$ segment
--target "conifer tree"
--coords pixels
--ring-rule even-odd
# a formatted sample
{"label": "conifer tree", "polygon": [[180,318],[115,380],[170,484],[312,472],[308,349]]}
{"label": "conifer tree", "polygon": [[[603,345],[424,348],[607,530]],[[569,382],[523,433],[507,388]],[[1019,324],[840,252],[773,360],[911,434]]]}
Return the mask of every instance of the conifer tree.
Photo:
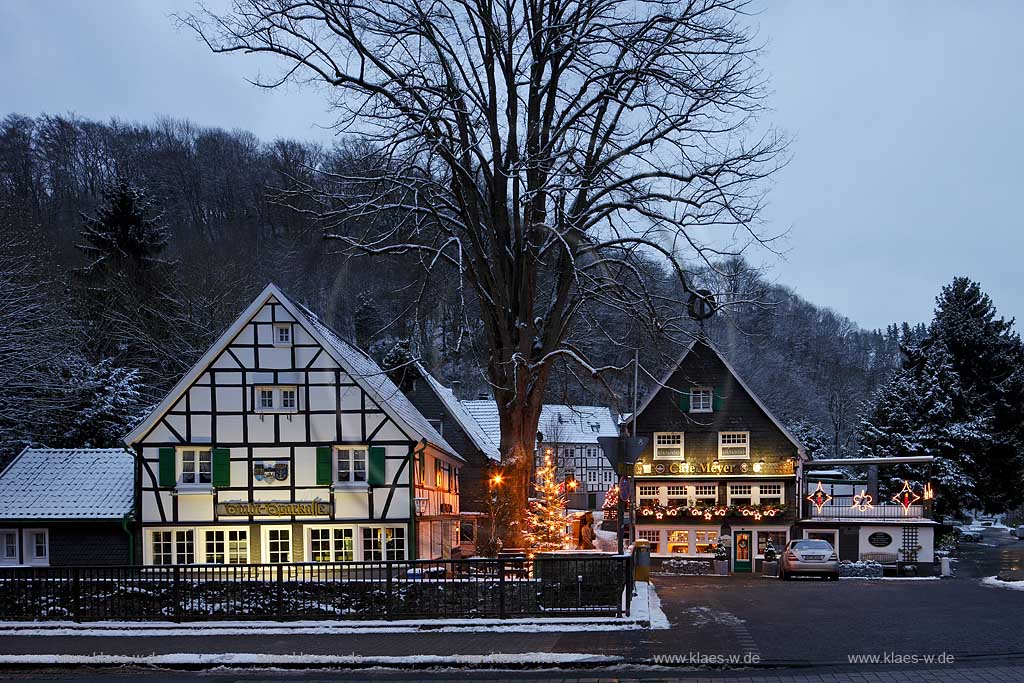
{"label": "conifer tree", "polygon": [[565,514],[567,503],[561,484],[557,481],[557,469],[550,456],[546,454],[543,466],[537,470],[534,486],[537,495],[535,500],[531,501],[527,514],[527,527],[524,537],[533,553],[563,549],[568,539],[565,532],[566,520]]}

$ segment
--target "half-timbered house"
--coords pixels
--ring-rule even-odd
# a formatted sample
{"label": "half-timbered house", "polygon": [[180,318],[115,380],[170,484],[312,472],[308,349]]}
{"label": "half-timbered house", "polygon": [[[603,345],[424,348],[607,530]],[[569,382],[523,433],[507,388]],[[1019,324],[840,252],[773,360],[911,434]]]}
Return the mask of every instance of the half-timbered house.
{"label": "half-timbered house", "polygon": [[630,434],[635,418],[638,436],[649,438],[648,446],[635,465],[636,538],[650,540],[652,555],[667,557],[712,558],[714,546],[727,537],[731,538],[731,564],[734,572],[753,572],[769,539],[779,551],[796,531],[799,463],[806,459],[801,444],[757,397],[725,359],[708,341],[699,338],[688,344],[678,360],[641,403],[636,413],[625,421],[624,428]]}
{"label": "half-timbered house", "polygon": [[136,484],[140,493],[136,513],[141,526],[138,559],[145,564],[291,563],[327,561],[370,561],[444,557],[458,544],[458,497],[460,456],[368,356],[333,332],[310,310],[290,300],[272,283],[257,297],[125,441],[137,454]]}

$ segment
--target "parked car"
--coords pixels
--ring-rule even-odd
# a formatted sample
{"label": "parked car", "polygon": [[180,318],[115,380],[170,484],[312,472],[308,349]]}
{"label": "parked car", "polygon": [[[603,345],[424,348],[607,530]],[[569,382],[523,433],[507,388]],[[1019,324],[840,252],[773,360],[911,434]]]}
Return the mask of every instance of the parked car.
{"label": "parked car", "polygon": [[972,525],[955,527],[960,542],[981,542],[983,538],[984,527]]}
{"label": "parked car", "polygon": [[837,555],[831,544],[827,541],[819,539],[797,539],[789,542],[781,556],[779,570],[779,578],[785,580],[800,574],[818,575],[830,580],[837,580],[839,576],[839,563]]}

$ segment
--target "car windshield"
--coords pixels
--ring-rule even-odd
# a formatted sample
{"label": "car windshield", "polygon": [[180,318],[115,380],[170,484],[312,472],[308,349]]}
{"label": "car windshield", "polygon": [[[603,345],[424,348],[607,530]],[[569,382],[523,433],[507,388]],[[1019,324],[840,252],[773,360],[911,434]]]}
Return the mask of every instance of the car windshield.
{"label": "car windshield", "polygon": [[792,548],[795,550],[823,550],[832,551],[832,546],[827,541],[821,540],[799,540],[794,542]]}

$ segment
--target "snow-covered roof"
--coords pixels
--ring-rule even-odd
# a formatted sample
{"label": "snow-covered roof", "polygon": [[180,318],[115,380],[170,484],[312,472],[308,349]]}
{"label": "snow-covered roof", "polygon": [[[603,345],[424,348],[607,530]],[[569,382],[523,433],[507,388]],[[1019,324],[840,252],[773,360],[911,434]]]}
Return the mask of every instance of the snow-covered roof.
{"label": "snow-covered roof", "polygon": [[264,289],[147,417],[125,437],[124,442],[131,446],[152,428],[206,369],[221,351],[228,346],[263,305],[270,300],[277,301],[323,346],[325,350],[378,403],[383,411],[400,425],[413,432],[416,438],[423,439],[452,456],[462,459],[402,393],[373,359],[341,338],[305,306],[295,304],[274,284],[270,283]]}
{"label": "snow-covered roof", "polygon": [[421,363],[416,363],[417,368],[448,412],[471,441],[484,455],[493,460],[500,461],[500,452],[499,443],[492,440],[490,435],[484,430],[462,402],[458,399],[450,388],[445,386],[430,374]]}
{"label": "snow-covered roof", "polygon": [[[598,436],[618,436],[617,421],[611,409],[603,406],[551,404],[543,406],[538,428],[544,435],[545,442],[556,443],[597,443]],[[495,443],[500,443],[500,426],[497,407],[494,400],[467,400],[462,403],[488,437]]]}
{"label": "snow-covered roof", "polygon": [[135,460],[133,454],[122,449],[45,449],[27,448],[12,461],[0,475],[0,519],[12,520],[47,519],[119,519],[131,510],[133,501]]}

